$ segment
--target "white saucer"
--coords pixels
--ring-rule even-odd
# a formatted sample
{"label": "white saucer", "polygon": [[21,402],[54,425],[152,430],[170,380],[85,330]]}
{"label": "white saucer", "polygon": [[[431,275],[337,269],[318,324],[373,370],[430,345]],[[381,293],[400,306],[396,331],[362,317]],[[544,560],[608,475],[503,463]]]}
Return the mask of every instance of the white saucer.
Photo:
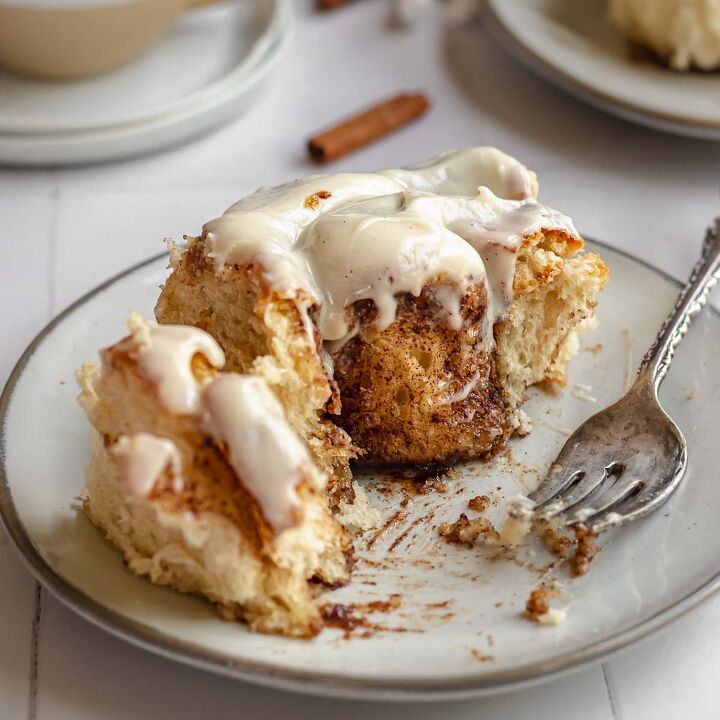
{"label": "white saucer", "polygon": [[[491,559],[482,550],[448,545],[438,536],[437,524],[467,511],[467,499],[483,493],[499,499],[531,488],[567,438],[567,430],[619,396],[677,294],[677,283],[636,260],[602,245],[600,250],[611,270],[611,282],[600,298],[598,330],[587,336],[571,367],[567,388],[554,397],[535,391],[526,407],[536,426],[528,437],[511,441],[512,457],[458,467],[459,477],[448,480],[449,492],[409,496],[369,491],[373,502],[395,521],[372,543],[373,532],[357,542],[358,560],[351,585],[327,595],[329,603],[387,601],[391,593],[401,594],[401,607],[369,618],[386,629],[363,636],[363,627],[346,639],[338,629],[327,629],[311,642],[251,634],[244,626],[220,620],[208,602],[164,589],[129,574],[115,551],[79,509],[77,501],[90,444],[90,427],[77,404],[73,370],[122,335],[126,313],[131,308],[150,315],[167,268],[165,256],[143,263],[90,293],[56,319],[32,344],[15,369],[0,402],[0,512],[12,539],[39,580],[76,612],[122,638],[165,656],[236,678],[308,693],[370,699],[426,699],[457,698],[505,691],[583,667],[669,623],[715,591],[720,584],[717,410],[720,404],[720,314],[709,308],[697,319],[677,354],[661,392],[663,404],[687,435],[690,462],[684,483],[664,508],[633,526],[616,530],[601,539],[602,549],[585,577],[570,580],[564,568],[553,571],[564,584],[567,621],[554,627],[536,625],[521,616],[527,596],[541,582],[539,570],[554,558],[537,543],[523,549],[518,558],[536,567],[521,566],[516,559]],[[502,501],[488,511],[492,521],[500,525],[505,511]]]}
{"label": "white saucer", "polygon": [[651,62],[639,62],[631,58],[626,40],[608,21],[608,0],[486,0],[483,15],[492,33],[530,69],[569,92],[606,111],[653,128],[684,135],[720,141],[720,73],[680,73]]}
{"label": "white saucer", "polygon": [[42,82],[0,72],[0,162],[25,165],[65,165],[117,159],[169,146],[229,120],[248,106],[251,92],[266,75],[279,55],[291,25],[291,0],[232,0],[226,4],[185,14],[157,45],[136,61],[112,73],[73,82]]}

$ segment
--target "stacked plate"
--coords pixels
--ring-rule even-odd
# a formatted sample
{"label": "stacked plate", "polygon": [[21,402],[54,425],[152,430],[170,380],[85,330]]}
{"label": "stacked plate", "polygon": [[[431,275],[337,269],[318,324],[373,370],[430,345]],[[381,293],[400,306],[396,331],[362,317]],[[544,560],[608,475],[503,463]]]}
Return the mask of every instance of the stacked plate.
{"label": "stacked plate", "polygon": [[486,0],[484,18],[491,32],[524,64],[542,77],[587,102],[625,119],[667,132],[718,141],[720,137],[720,75],[716,72],[675,72],[653,62],[635,60],[624,37],[609,23],[607,0]]}
{"label": "stacked plate", "polygon": [[291,0],[244,0],[186,14],[162,41],[140,59],[112,73],[72,82],[42,82],[0,72],[0,162],[21,165],[67,165],[118,159],[169,146],[201,133],[234,117],[248,105],[253,91],[278,58],[291,24]]}

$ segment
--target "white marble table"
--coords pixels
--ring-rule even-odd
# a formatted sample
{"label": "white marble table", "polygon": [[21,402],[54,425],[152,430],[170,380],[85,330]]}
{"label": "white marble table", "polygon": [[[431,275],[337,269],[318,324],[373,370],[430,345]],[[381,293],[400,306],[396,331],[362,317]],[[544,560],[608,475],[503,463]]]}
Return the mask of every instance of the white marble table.
{"label": "white marble table", "polygon": [[[221,212],[231,201],[262,184],[271,184],[309,171],[301,143],[308,133],[354,108],[402,89],[423,89],[433,97],[435,107],[426,118],[393,137],[336,164],[337,169],[364,169],[408,163],[451,146],[490,144],[514,154],[540,174],[542,199],[571,213],[581,231],[628,250],[681,277],[689,270],[704,227],[720,206],[720,145],[681,139],[635,127],[590,109],[539,81],[505,55],[480,28],[448,29],[435,22],[422,23],[406,34],[384,28],[385,2],[369,0],[321,17],[310,11],[310,0],[298,4],[298,22],[294,42],[265,95],[248,114],[211,136],[157,156],[107,166],[47,171],[0,170],[0,381],[4,381],[25,345],[51,317],[104,278],[161,249],[160,239],[198,231],[203,221]],[[256,688],[186,668],[136,649],[81,620],[36,586],[0,529],[0,718],[53,720],[243,718],[467,718],[584,718],[588,720],[720,717],[720,597],[658,636],[593,669],[534,689],[487,700],[419,706],[398,706],[316,699]]]}

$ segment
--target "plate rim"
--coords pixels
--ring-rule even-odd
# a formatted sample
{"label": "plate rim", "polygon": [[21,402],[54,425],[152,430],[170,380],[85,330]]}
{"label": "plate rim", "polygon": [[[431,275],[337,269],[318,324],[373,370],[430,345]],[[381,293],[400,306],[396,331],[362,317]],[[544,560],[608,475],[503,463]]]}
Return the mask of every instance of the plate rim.
{"label": "plate rim", "polygon": [[[87,292],[51,320],[36,336],[21,355],[11,372],[0,397],[0,519],[21,558],[34,577],[62,603],[88,621],[115,636],[160,656],[222,675],[249,682],[314,695],[386,701],[441,700],[467,698],[501,693],[541,683],[556,677],[573,673],[616,653],[662,629],[685,615],[720,590],[720,566],[714,575],[670,606],[658,611],[642,622],[578,649],[553,658],[492,673],[470,674],[456,679],[442,680],[355,677],[303,669],[280,668],[274,663],[235,659],[190,642],[183,641],[131,619],[93,599],[53,569],[35,547],[20,518],[14,505],[5,462],[8,412],[14,390],[28,363],[42,342],[69,316],[93,298],[126,277],[166,257],[166,253],[159,253],[124,270]],[[615,253],[642,266],[678,289],[682,284],[677,278],[629,252],[586,236],[588,242]],[[720,310],[710,305],[706,310],[720,321]]]}
{"label": "plate rim", "polygon": [[720,121],[703,120],[674,113],[651,110],[644,106],[618,98],[611,93],[605,92],[577,78],[570,73],[556,66],[533,48],[522,41],[514,32],[512,26],[505,22],[496,6],[499,0],[483,0],[481,7],[481,17],[486,22],[492,36],[517,60],[527,69],[563,90],[600,109],[627,120],[647,126],[653,129],[706,140],[720,141]]}

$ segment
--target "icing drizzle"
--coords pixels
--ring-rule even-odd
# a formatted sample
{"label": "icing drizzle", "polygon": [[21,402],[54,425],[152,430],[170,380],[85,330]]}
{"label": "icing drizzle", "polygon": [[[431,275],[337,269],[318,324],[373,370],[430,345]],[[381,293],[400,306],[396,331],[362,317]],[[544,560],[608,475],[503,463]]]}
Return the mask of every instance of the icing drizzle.
{"label": "icing drizzle", "polygon": [[311,461],[307,449],[285,421],[284,409],[264,380],[258,377],[233,374],[221,374],[203,388],[204,425],[217,442],[226,444],[230,464],[263,509],[264,517],[277,533],[295,524],[300,505],[296,487],[304,468],[310,467]]}
{"label": "icing drizzle", "polygon": [[176,493],[182,490],[181,463],[178,449],[172,441],[144,432],[140,432],[132,435],[121,436],[112,448],[112,454],[117,458],[121,480],[131,494],[141,497],[149,496],[162,473],[170,466],[173,477],[173,489]]}
{"label": "icing drizzle", "polygon": [[283,296],[295,299],[304,316],[312,305],[318,306],[316,321],[323,341],[344,343],[355,332],[348,322],[346,308],[358,300],[371,299],[378,310],[376,323],[381,331],[394,321],[397,294],[419,295],[425,285],[440,278],[455,289],[451,294],[446,288],[437,296],[450,323],[457,325],[459,299],[471,284],[485,283],[488,291],[488,319],[500,321],[511,301],[516,255],[524,237],[545,229],[557,229],[576,235],[571,219],[536,202],[537,184],[534,175],[517,161],[493,148],[471,148],[449,152],[417,166],[374,173],[314,175],[273,188],[262,188],[230,207],[224,215],[204,225],[205,249],[220,271],[227,265],[258,263],[269,286]]}
{"label": "icing drizzle", "polygon": [[177,325],[159,325],[146,323],[139,315],[132,313],[128,321],[128,326],[138,347],[137,359],[142,373],[156,385],[161,400],[168,410],[180,414],[193,414],[198,410],[199,387],[192,372],[192,358],[198,354],[203,355],[213,368],[219,369],[225,364],[224,353],[216,341],[207,333],[194,327]]}
{"label": "icing drizzle", "polygon": [[[198,382],[192,370],[192,357],[200,351],[218,370],[225,362],[220,348],[209,334],[192,326],[158,325],[145,322],[138,314],[132,314],[128,322],[132,335],[130,340],[136,347],[140,372],[156,385],[161,401],[170,412],[197,417],[206,433],[226,449],[229,463],[243,485],[257,501],[266,520],[276,533],[297,524],[302,510],[297,488],[312,461],[305,446],[287,423],[283,408],[264,379],[256,376],[222,373]],[[171,440],[142,432],[121,437],[112,450],[119,463],[121,476],[129,492],[145,498],[149,495],[162,472],[171,464],[175,478],[173,488],[177,491],[182,489],[180,454]]]}

